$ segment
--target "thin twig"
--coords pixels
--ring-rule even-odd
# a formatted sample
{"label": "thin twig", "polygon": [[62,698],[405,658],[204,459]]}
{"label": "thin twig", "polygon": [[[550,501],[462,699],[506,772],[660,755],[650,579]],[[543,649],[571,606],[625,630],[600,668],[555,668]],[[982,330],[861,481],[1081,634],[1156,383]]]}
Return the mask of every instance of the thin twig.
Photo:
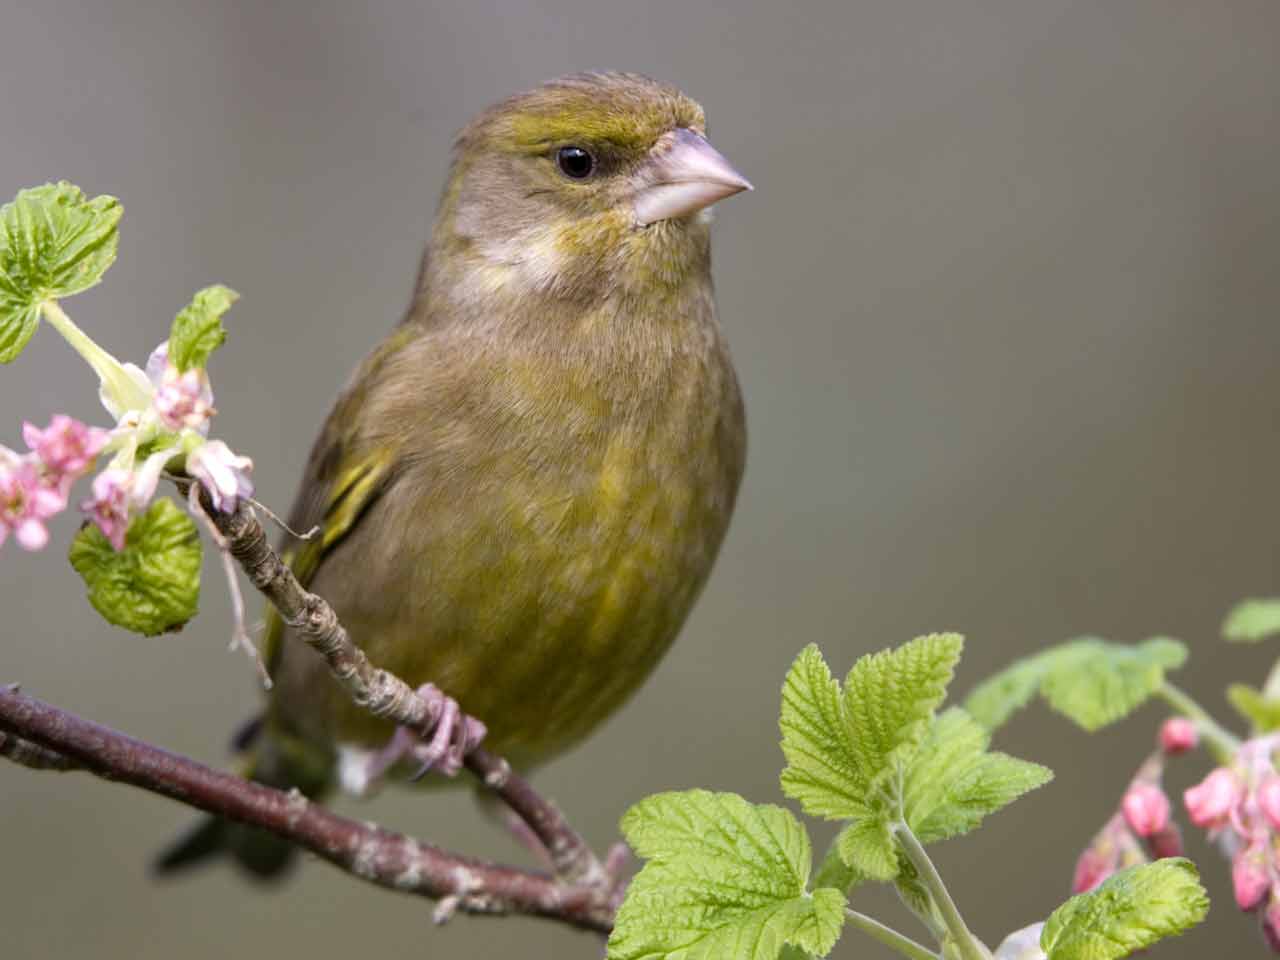
{"label": "thin twig", "polygon": [[875,919],[851,908],[846,908],[846,917],[849,922],[881,943],[912,960],[940,960],[939,954],[933,951]]}
{"label": "thin twig", "polygon": [[903,852],[916,870],[922,883],[929,892],[940,912],[951,938],[964,960],[991,960],[991,952],[968,928],[945,884],[923,846],[905,821],[898,821],[892,826]]}
{"label": "thin twig", "polygon": [[15,751],[50,761],[53,769],[82,769],[105,779],[124,782],[220,816],[264,829],[304,847],[348,873],[376,885],[441,901],[441,918],[453,910],[489,914],[521,913],[553,918],[584,929],[608,933],[615,913],[610,890],[604,886],[568,885],[545,873],[497,865],[449,853],[410,837],[336,815],[295,791],[283,792],[208,767],[78,717],[19,692],[16,687],[0,687],[0,753],[16,760]]}
{"label": "thin twig", "polygon": [[242,649],[254,665],[264,689],[270,691],[273,686],[273,681],[258,649],[252,640],[245,625],[245,606],[228,544],[200,501],[199,484],[190,484],[187,498],[189,511],[205,525],[218,550],[231,601],[233,623],[230,650]]}

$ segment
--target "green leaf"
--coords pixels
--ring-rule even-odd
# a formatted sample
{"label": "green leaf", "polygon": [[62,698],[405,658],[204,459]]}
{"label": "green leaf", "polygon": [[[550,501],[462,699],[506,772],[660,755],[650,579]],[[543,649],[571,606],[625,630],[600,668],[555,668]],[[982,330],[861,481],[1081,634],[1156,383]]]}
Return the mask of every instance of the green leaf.
{"label": "green leaf", "polygon": [[1222,628],[1223,636],[1229,640],[1255,642],[1280,634],[1280,598],[1251,598],[1238,603],[1227,615]]}
{"label": "green leaf", "polygon": [[1181,667],[1188,653],[1180,642],[1166,638],[1154,638],[1133,646],[1108,643],[1097,639],[1081,640],[1071,645],[1071,653],[1054,660],[1052,668],[1041,684],[1041,690],[1049,705],[1091,732],[1122,718],[1142,704],[1161,687],[1166,669]]}
{"label": "green leaf", "polygon": [[38,326],[40,314],[40,305],[25,306],[6,302],[5,292],[0,288],[0,363],[8,363],[14,360],[22,351],[33,335]]}
{"label": "green leaf", "polygon": [[36,329],[41,304],[46,300],[70,296],[97,284],[115,258],[118,244],[118,225],[122,211],[119,201],[106,195],[87,200],[79,188],[63,181],[21,191],[13,201],[0,207],[0,363],[8,363],[19,355]]}
{"label": "green leaf", "polygon": [[1136,645],[1117,644],[1089,637],[1075,640],[1016,662],[974,689],[965,702],[965,709],[988,730],[995,730],[1039,691],[1050,705],[1090,732],[1122,718],[1159,690],[1167,670],[1179,668],[1187,658],[1186,646],[1178,641],[1157,636]]}
{"label": "green leaf", "polygon": [[1014,758],[999,752],[988,752],[989,733],[960,708],[952,708],[935,719],[927,736],[909,765],[904,779],[903,802],[907,823],[922,842],[926,843],[966,833],[977,827],[985,816],[1002,808],[1025,793],[1050,781],[1053,773],[1043,766]]}
{"label": "green leaf", "polygon": [[1071,898],[1050,916],[1041,935],[1040,943],[1049,960],[1120,960],[1167,937],[1177,935],[1204,919],[1209,909],[1208,896],[1199,881],[1197,869],[1190,861],[1180,858],[1168,858],[1118,872],[1093,891]]}
{"label": "green leaf", "polygon": [[895,771],[920,742],[928,728],[933,713],[943,700],[962,650],[963,640],[960,635],[952,633],[922,636],[898,648],[864,656],[856,662],[846,678],[842,700],[847,738],[853,749],[853,759],[862,780],[874,788],[887,776]]}
{"label": "green leaf", "polygon": [[1021,659],[983,682],[970,692],[963,705],[968,715],[992,733],[1004,724],[1014,712],[1025,707],[1039,691],[1041,682],[1065,647],[1055,647],[1030,657]]}
{"label": "green leaf", "polygon": [[197,612],[201,558],[201,544],[193,521],[169,499],[157,499],[146,513],[133,519],[127,531],[125,548],[118,553],[96,526],[85,524],[70,546],[70,563],[86,582],[90,603],[110,623],[147,636],[179,630]]}
{"label": "green leaf", "polygon": [[775,960],[786,943],[821,957],[834,946],[844,922],[845,897],[841,891],[826,886],[810,894],[805,890],[812,862],[808,836],[790,811],[772,805],[754,805],[734,794],[696,790],[650,796],[629,810],[622,820],[623,833],[638,855],[649,860],[630,885],[609,940],[608,957],[612,960],[710,960],[714,959]]}
{"label": "green leaf", "polygon": [[1227,699],[1239,714],[1251,724],[1255,735],[1267,733],[1280,729],[1280,700],[1267,699],[1262,692],[1252,687],[1242,684],[1231,684],[1227,690]]}
{"label": "green leaf", "polygon": [[223,285],[213,285],[197,292],[191,303],[176,315],[169,337],[168,359],[181,371],[206,366],[210,354],[225,342],[226,334],[221,318],[238,298],[238,294]]}
{"label": "green leaf", "polygon": [[829,887],[837,889],[847,894],[855,887],[866,881],[867,877],[848,865],[841,857],[839,848],[841,839],[839,834],[832,842],[813,877],[814,888]]}
{"label": "green leaf", "polygon": [[886,882],[894,879],[898,872],[898,849],[887,817],[864,817],[849,824],[838,835],[836,844],[838,855],[851,869],[871,879]]}
{"label": "green leaf", "polygon": [[799,802],[808,814],[831,819],[845,819],[866,816],[871,812],[865,798],[870,787],[854,760],[855,751],[839,688],[817,646],[810,643],[796,658],[784,682],[780,717],[781,745],[787,764],[779,778],[785,795]]}
{"label": "green leaf", "polygon": [[899,873],[893,883],[900,900],[931,930],[940,931],[945,929],[945,923],[931,894],[920,877],[914,865],[904,856],[900,856]]}

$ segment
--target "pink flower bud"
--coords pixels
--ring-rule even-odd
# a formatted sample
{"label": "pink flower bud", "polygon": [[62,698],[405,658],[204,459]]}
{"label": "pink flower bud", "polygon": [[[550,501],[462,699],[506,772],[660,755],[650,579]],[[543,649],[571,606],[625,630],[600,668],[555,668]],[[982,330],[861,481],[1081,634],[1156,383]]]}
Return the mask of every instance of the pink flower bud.
{"label": "pink flower bud", "polygon": [[1240,803],[1244,795],[1238,777],[1228,768],[1219,767],[1210,773],[1200,784],[1185,791],[1184,801],[1189,817],[1195,825],[1202,827],[1220,826]]}
{"label": "pink flower bud", "polygon": [[44,521],[65,509],[67,503],[65,493],[38,469],[32,457],[18,457],[11,451],[0,447],[0,504],[0,545],[7,539],[8,534],[12,531],[20,547],[32,551],[41,549],[48,544],[49,535]]}
{"label": "pink flower bud", "polygon": [[1096,835],[1077,860],[1072,883],[1072,893],[1080,893],[1093,889],[1118,870],[1145,862],[1146,857],[1121,814],[1115,813]]}
{"label": "pink flower bud", "polygon": [[1106,852],[1091,847],[1085,849],[1078,858],[1073,877],[1071,890],[1072,894],[1088,892],[1099,885],[1117,870],[1117,865],[1113,856],[1109,856]]}
{"label": "pink flower bud", "polygon": [[1272,951],[1280,953],[1280,889],[1273,885],[1267,907],[1262,920],[1262,930],[1268,945]]}
{"label": "pink flower bud", "polygon": [[1187,718],[1178,716],[1168,718],[1163,724],[1160,730],[1159,739],[1160,747],[1166,754],[1173,755],[1184,753],[1195,748],[1198,744],[1199,738],[1198,730],[1194,722]]}
{"label": "pink flower bud", "polygon": [[1270,889],[1270,880],[1265,862],[1265,843],[1254,842],[1236,853],[1232,865],[1232,880],[1235,899],[1240,909],[1244,911],[1252,911],[1260,905]]}
{"label": "pink flower bud", "polygon": [[198,480],[208,493],[215,509],[223,514],[235,511],[240,498],[251,496],[253,487],[248,475],[254,465],[249,458],[235,455],[222,441],[214,440],[204,444],[187,456],[186,470]]}
{"label": "pink flower bud", "polygon": [[78,477],[88,469],[108,439],[108,432],[97,427],[90,427],[73,418],[59,414],[53,416],[48,428],[42,431],[29,422],[23,424],[23,436],[26,443],[48,470],[54,474]]}
{"label": "pink flower bud", "polygon": [[1148,782],[1141,782],[1132,784],[1122,799],[1121,810],[1131,829],[1140,837],[1148,837],[1164,829],[1169,823],[1170,804],[1166,795],[1160,787]]}
{"label": "pink flower bud", "polygon": [[1153,857],[1157,859],[1183,856],[1184,850],[1181,833],[1176,823],[1171,821],[1162,829],[1152,834],[1146,838],[1148,847]]}
{"label": "pink flower bud", "polygon": [[1274,830],[1280,830],[1280,775],[1270,773],[1264,777],[1257,789],[1256,794],[1257,803],[1267,821]]}

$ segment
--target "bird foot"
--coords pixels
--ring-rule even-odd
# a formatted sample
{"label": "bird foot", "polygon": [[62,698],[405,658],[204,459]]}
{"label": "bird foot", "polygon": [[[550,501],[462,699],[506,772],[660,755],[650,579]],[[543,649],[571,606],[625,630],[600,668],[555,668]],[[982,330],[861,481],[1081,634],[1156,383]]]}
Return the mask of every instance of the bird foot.
{"label": "bird foot", "polygon": [[417,768],[410,778],[416,782],[433,769],[451,778],[461,770],[465,757],[481,743],[487,731],[484,723],[463,713],[457,701],[446,695],[433,684],[428,683],[418,688],[416,693],[424,699],[434,720],[433,732],[429,740],[423,741],[412,731],[404,727],[398,727],[389,742],[366,759],[365,780],[371,783],[382,778],[391,768],[404,761],[417,763]]}

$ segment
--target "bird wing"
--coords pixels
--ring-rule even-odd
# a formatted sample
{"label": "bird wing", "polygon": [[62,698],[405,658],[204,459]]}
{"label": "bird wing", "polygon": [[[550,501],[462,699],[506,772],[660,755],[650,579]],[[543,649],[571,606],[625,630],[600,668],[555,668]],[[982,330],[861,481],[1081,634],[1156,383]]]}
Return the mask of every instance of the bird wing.
{"label": "bird wing", "polygon": [[[338,399],[313,446],[303,480],[289,520],[289,526],[300,535],[319,527],[312,537],[286,535],[286,543],[293,543],[282,551],[282,557],[305,588],[310,583],[332,549],[350,533],[390,483],[400,458],[398,447],[388,445],[370,446],[358,442],[357,432],[370,391],[387,361],[418,333],[412,327],[401,326],[364,361]],[[278,665],[285,626],[274,607],[268,607],[265,618],[263,654],[270,671]]]}

